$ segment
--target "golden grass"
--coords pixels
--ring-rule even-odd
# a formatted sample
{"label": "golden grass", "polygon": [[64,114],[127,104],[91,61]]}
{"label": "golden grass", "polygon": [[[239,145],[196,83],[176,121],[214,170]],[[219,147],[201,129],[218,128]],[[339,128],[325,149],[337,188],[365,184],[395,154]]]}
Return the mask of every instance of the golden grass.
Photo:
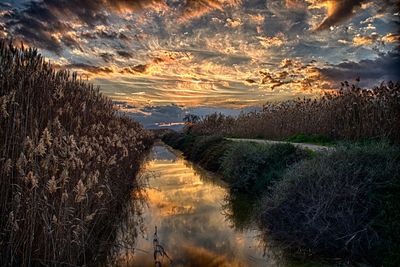
{"label": "golden grass", "polygon": [[316,134],[338,139],[355,140],[373,138],[386,138],[396,142],[400,142],[400,89],[400,82],[394,83],[390,82],[371,89],[362,89],[345,82],[340,90],[333,92],[328,92],[319,99],[300,99],[276,103],[269,103],[264,106],[262,111],[242,114],[237,118],[216,114],[205,117],[193,125],[189,126],[191,133],[203,135],[214,134],[220,134],[237,137],[283,139],[298,134]]}
{"label": "golden grass", "polygon": [[16,48],[1,40],[0,45],[0,215],[0,266],[29,266],[34,265],[61,266],[92,265],[98,262],[100,253],[107,250],[107,244],[111,242],[116,234],[116,221],[122,212],[124,204],[129,200],[131,191],[139,188],[135,176],[139,169],[143,158],[152,141],[151,135],[137,123],[127,118],[119,116],[114,109],[112,101],[99,93],[98,89],[77,79],[77,75],[64,71],[56,72],[34,49]]}

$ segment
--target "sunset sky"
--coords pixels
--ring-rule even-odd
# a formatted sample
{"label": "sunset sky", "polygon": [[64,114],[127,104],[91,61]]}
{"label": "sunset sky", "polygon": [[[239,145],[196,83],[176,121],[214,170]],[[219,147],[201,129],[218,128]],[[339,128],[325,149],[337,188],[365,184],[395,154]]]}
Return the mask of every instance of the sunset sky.
{"label": "sunset sky", "polygon": [[125,103],[130,107],[142,108],[146,106],[158,107],[173,104],[186,107],[242,107],[257,106],[267,101],[280,100],[301,96],[314,96],[323,91],[340,87],[340,81],[346,80],[353,81],[360,76],[362,86],[371,86],[390,79],[399,80],[399,56],[395,48],[399,46],[399,17],[397,0],[190,0],[40,0],[34,1],[20,0],[0,2],[0,34],[39,48],[40,52],[58,68],[69,68],[78,71],[82,78],[101,86],[103,92],[119,103]]}

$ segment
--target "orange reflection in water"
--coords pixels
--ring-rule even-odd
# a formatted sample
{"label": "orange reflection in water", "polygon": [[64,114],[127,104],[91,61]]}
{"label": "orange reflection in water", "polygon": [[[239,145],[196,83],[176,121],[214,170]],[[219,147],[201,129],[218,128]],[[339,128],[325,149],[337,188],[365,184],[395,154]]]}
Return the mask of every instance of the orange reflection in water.
{"label": "orange reflection in water", "polygon": [[[164,146],[154,146],[152,158],[148,163],[144,173],[148,178],[149,188],[147,189],[148,205],[144,212],[144,221],[146,229],[144,236],[138,238],[136,246],[137,250],[122,257],[119,262],[121,266],[154,266],[153,251],[153,243],[154,226],[158,227],[158,238],[168,255],[173,260],[171,264],[168,259],[164,258],[163,266],[266,266],[268,260],[263,257],[263,250],[256,239],[257,231],[251,231],[239,232],[232,228],[224,216],[222,206],[227,193],[226,189],[217,178],[194,167],[180,156],[169,150]],[[274,266],[273,262],[267,266]]]}

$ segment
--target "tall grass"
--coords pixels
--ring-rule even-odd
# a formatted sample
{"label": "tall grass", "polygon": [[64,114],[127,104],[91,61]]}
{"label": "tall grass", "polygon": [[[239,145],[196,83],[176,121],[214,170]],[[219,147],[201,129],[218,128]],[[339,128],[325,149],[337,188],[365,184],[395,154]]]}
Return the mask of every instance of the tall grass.
{"label": "tall grass", "polygon": [[62,266],[90,265],[98,262],[100,253],[105,251],[108,243],[112,241],[116,233],[115,220],[120,216],[124,203],[129,199],[131,190],[139,190],[139,185],[135,178],[144,155],[151,144],[151,136],[137,123],[129,119],[117,115],[111,100],[105,97],[94,87],[79,80],[76,75],[65,71],[55,72],[35,49],[17,48],[1,40],[0,45],[0,221],[0,266],[29,266],[33,265]]}
{"label": "tall grass", "polygon": [[341,89],[335,92],[329,92],[317,99],[299,99],[276,103],[267,103],[261,112],[244,113],[235,118],[218,114],[213,114],[203,118],[190,126],[190,132],[198,135],[221,134],[225,136],[256,138],[284,139],[297,134],[316,135],[321,135],[331,138],[353,140],[376,138],[386,138],[399,143],[400,137],[400,83],[390,82],[371,89],[362,89],[345,83]]}

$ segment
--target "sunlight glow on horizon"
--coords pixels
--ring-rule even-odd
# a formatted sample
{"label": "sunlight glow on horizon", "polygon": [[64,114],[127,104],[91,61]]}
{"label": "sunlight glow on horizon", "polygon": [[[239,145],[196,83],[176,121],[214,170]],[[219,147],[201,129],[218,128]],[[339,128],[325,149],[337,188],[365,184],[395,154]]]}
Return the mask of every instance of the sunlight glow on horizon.
{"label": "sunlight glow on horizon", "polygon": [[[259,0],[173,1],[169,0],[109,1],[81,1],[20,0],[0,3],[0,37],[12,38],[38,48],[43,55],[50,60],[56,69],[70,69],[79,73],[82,78],[101,86],[101,91],[116,101],[123,101],[138,107],[164,105],[231,107],[239,108],[299,97],[317,97],[327,90],[338,89],[341,81],[361,78],[360,86],[373,86],[383,81],[398,78],[398,74],[392,67],[398,63],[397,49],[400,37],[397,28],[399,17],[396,7],[388,0],[383,3],[377,0],[348,1],[330,0]],[[371,74],[371,66],[377,70]]]}

